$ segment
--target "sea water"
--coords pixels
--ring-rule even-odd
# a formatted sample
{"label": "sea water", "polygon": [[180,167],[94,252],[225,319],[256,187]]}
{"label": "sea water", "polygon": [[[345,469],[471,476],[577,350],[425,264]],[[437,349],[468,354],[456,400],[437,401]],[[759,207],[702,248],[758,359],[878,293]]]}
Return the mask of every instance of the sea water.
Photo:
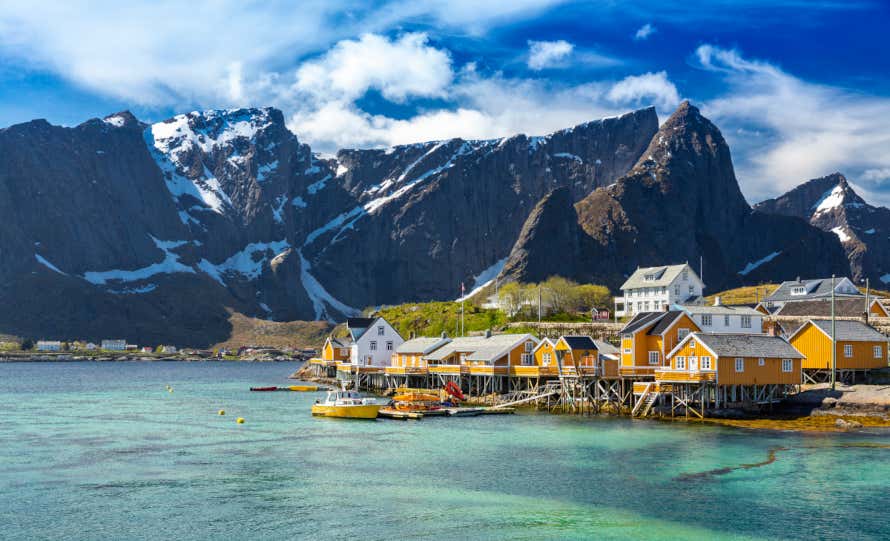
{"label": "sea water", "polygon": [[5,539],[578,539],[890,539],[890,433],[816,434],[759,432],[705,425],[533,413],[469,418],[432,418],[421,421],[358,421],[312,418],[309,408],[320,393],[249,392],[249,386],[285,385],[297,365],[281,363],[18,363],[0,364],[0,538]]}

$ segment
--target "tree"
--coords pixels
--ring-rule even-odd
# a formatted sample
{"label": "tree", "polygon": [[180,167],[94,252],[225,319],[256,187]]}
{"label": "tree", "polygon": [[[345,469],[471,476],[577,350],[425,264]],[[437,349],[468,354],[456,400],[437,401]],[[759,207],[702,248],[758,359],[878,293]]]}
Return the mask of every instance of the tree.
{"label": "tree", "polygon": [[610,291],[605,286],[590,284],[583,284],[575,287],[575,295],[577,299],[577,311],[588,311],[595,307],[609,306],[611,301]]}

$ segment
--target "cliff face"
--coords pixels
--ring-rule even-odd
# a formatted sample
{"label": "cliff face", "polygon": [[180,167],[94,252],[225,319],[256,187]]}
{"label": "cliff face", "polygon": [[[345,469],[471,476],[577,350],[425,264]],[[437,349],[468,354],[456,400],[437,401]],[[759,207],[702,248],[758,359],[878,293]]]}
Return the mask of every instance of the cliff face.
{"label": "cliff face", "polygon": [[764,201],[756,205],[755,209],[763,213],[778,214],[800,218],[825,231],[835,234],[840,241],[850,262],[852,278],[857,281],[867,278],[886,284],[890,283],[890,217],[890,209],[870,205],[856,193],[842,174],[835,173],[824,177],[811,180],[776,198]]}
{"label": "cliff face", "polygon": [[117,335],[148,343],[164,341],[199,345],[226,339],[228,310],[282,320],[343,317],[364,306],[414,299],[450,298],[464,282],[506,257],[525,218],[539,197],[562,185],[578,200],[595,187],[611,183],[635,162],[658,126],[654,110],[646,109],[615,118],[592,122],[543,137],[516,136],[494,141],[453,140],[402,146],[384,150],[343,150],[333,157],[318,156],[286,129],[281,112],[272,109],[192,112],[148,126],[125,112],[64,129],[39,120],[0,130],[0,210],[5,220],[0,232],[0,298],[0,330],[30,336],[99,338]]}
{"label": "cliff face", "polygon": [[[744,283],[787,278],[800,274],[847,273],[849,265],[839,244],[830,236],[798,219],[753,212],[741,193],[733,169],[729,149],[719,130],[694,107],[685,102],[663,125],[633,168],[613,185],[596,190],[575,205],[582,236],[592,240],[590,245],[584,237],[577,243],[592,246],[581,264],[561,267],[559,273],[573,279],[602,282],[616,289],[636,267],[688,261],[697,263],[703,258],[705,279],[711,291]],[[525,257],[535,259],[539,254],[529,252]],[[514,278],[526,280],[525,274],[514,274]],[[566,221],[575,217],[566,212]]]}

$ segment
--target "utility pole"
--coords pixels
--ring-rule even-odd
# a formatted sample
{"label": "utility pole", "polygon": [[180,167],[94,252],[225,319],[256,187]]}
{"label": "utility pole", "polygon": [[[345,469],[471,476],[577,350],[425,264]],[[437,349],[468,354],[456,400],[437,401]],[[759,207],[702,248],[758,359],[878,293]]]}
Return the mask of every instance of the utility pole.
{"label": "utility pole", "polygon": [[870,302],[869,296],[870,298],[869,278],[865,278],[866,286],[865,309],[865,321],[868,325],[870,315],[869,311],[870,311]]}
{"label": "utility pole", "polygon": [[542,317],[542,287],[539,283],[538,290],[538,321],[540,324]]}
{"label": "utility pole", "polygon": [[835,332],[837,329],[835,328],[834,307],[834,276],[832,273],[831,278],[831,390],[834,391],[837,383],[837,341],[835,337]]}

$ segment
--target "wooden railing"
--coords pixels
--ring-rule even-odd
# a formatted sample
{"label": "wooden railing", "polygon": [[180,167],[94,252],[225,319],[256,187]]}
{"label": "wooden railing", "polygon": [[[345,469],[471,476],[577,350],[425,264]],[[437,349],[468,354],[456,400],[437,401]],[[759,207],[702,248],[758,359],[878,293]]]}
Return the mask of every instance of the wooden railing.
{"label": "wooden railing", "polygon": [[655,371],[655,377],[657,381],[684,382],[696,382],[716,381],[716,371],[692,371],[668,369],[659,369]]}
{"label": "wooden railing", "polygon": [[388,374],[397,375],[424,375],[429,373],[428,367],[414,367],[394,366],[390,366],[385,368],[385,372]]}
{"label": "wooden railing", "polygon": [[468,373],[468,367],[466,366],[454,364],[432,364],[428,366],[429,372],[433,374],[458,375]]}

